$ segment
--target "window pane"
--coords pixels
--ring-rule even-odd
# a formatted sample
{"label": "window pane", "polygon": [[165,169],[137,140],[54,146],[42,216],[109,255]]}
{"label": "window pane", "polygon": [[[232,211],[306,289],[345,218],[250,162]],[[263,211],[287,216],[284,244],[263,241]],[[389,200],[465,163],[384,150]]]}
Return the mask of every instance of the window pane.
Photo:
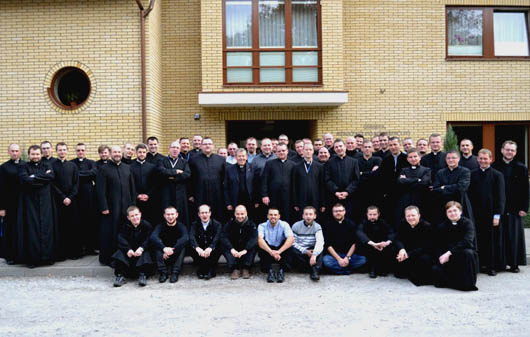
{"label": "window pane", "polygon": [[252,69],[243,69],[237,68],[235,69],[227,69],[227,82],[230,83],[240,83],[253,82],[252,77]]}
{"label": "window pane", "polygon": [[283,52],[261,52],[260,55],[260,65],[263,66],[284,66],[285,64],[285,53]]}
{"label": "window pane", "polygon": [[524,13],[512,13],[501,12],[499,13],[494,13],[494,40],[495,56],[529,56],[528,35]]}
{"label": "window pane", "polygon": [[232,1],[226,0],[226,43],[228,48],[252,47],[252,19],[251,1]]}
{"label": "window pane", "polygon": [[252,66],[252,53],[250,52],[231,52],[227,53],[227,66]]}
{"label": "window pane", "polygon": [[259,35],[260,47],[285,47],[285,9],[284,0],[275,1],[267,0],[259,0]]}
{"label": "window pane", "polygon": [[260,82],[264,83],[265,82],[285,82],[285,69],[265,68],[267,69],[261,69],[260,72]]}
{"label": "window pane", "polygon": [[298,1],[292,0],[292,41],[293,47],[307,47],[316,48],[318,47],[317,36],[317,1]]}
{"label": "window pane", "polygon": [[448,12],[448,55],[455,56],[481,56],[483,53],[482,40],[483,42],[483,17],[482,10],[470,10],[450,9]]}
{"label": "window pane", "polygon": [[301,65],[305,66],[312,65],[318,65],[318,53],[316,52],[293,52],[292,55],[293,55],[292,64],[296,66],[297,65]]}
{"label": "window pane", "polygon": [[316,68],[294,68],[293,71],[293,82],[318,82],[318,69]]}

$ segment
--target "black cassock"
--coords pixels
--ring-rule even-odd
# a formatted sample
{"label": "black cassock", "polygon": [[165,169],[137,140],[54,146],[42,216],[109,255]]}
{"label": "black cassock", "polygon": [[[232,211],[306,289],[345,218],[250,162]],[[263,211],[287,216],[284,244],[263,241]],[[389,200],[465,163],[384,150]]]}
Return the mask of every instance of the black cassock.
{"label": "black cassock", "polygon": [[[151,254],[151,246],[150,241],[153,228],[148,221],[142,219],[139,225],[136,227],[128,221],[122,225],[118,234],[117,243],[117,249],[112,256],[112,258],[115,262],[115,273],[116,275],[120,274],[125,276],[136,276],[137,273],[148,273],[153,261]],[[140,247],[144,248],[141,256],[129,258],[127,254],[129,250],[135,251]]]}
{"label": "black cassock", "polygon": [[[136,159],[130,165],[130,170],[135,182],[136,198],[135,197],[136,206],[138,206],[142,214],[142,218],[151,223],[157,220],[160,212],[153,203],[154,192],[158,189],[157,182],[157,166],[145,160],[143,162]],[[138,194],[145,194],[149,197],[147,201],[142,201],[138,199]]]}
{"label": "black cassock", "polygon": [[[328,211],[331,211],[332,206],[336,203],[341,203],[346,208],[346,214],[350,219],[354,219],[358,218],[358,208],[354,208],[354,200],[359,185],[360,177],[359,166],[357,160],[347,156],[342,157],[342,158],[336,155],[329,159],[324,166],[325,178],[327,188],[328,198],[327,200],[329,204]],[[348,192],[348,198],[341,200],[334,194],[337,192]]]}
{"label": "black cassock", "polygon": [[18,237],[23,234],[17,231],[17,221],[19,202],[22,187],[18,175],[18,167],[25,162],[21,160],[16,161],[12,160],[8,160],[0,166],[0,210],[5,210],[6,214],[3,220],[3,226],[4,230],[3,235],[0,239],[0,257],[4,258],[8,261],[15,261],[17,254],[17,245]]}
{"label": "black cassock", "polygon": [[[256,199],[256,194],[254,174],[254,166],[247,163],[243,167],[236,163],[236,164],[226,166],[224,181],[224,194],[225,206],[232,206],[233,209],[239,205],[245,206],[249,215],[253,214],[254,207],[254,203]],[[228,215],[229,219],[233,214],[232,210]]]}
{"label": "black cassock", "polygon": [[381,187],[378,177],[378,169],[374,171],[373,168],[376,166],[380,167],[382,162],[382,158],[374,156],[367,160],[362,156],[357,158],[360,174],[360,180],[357,193],[358,197],[359,211],[359,217],[358,222],[365,215],[368,207],[374,205],[381,208],[382,204],[382,198]]}
{"label": "black cassock", "polygon": [[[404,212],[405,208],[411,205],[417,206],[422,214],[425,208],[425,204],[426,198],[429,193],[429,186],[431,186],[431,176],[430,169],[419,165],[421,166],[413,166],[402,169],[402,170],[398,178],[398,184],[400,188],[399,209],[398,207],[395,220],[399,223],[404,219]],[[405,178],[401,178],[402,175],[406,176]]]}
{"label": "black cassock", "polygon": [[463,206],[463,215],[474,222],[473,211],[467,193],[470,183],[470,171],[466,168],[459,166],[454,169],[445,168],[439,171],[436,175],[433,187],[433,192],[438,195],[438,204],[433,205],[433,216],[437,222],[433,223],[441,223],[446,217],[445,206],[448,201],[457,201]]}
{"label": "black cassock", "polygon": [[198,208],[205,203],[211,207],[213,217],[220,220],[224,220],[224,193],[223,186],[226,164],[225,158],[215,154],[207,156],[203,153],[191,157],[189,164],[192,176],[191,177],[192,182],[190,194],[195,198],[195,209],[191,212],[197,215]]}
{"label": "black cassock", "polygon": [[146,161],[155,165],[158,165],[158,162],[164,160],[166,157],[163,155],[159,153],[157,153],[154,155],[150,152],[147,153]]}
{"label": "black cassock", "polygon": [[459,165],[467,168],[471,171],[473,171],[475,169],[480,167],[477,157],[474,155],[472,155],[467,158],[462,155],[459,162]]}
{"label": "black cassock", "polygon": [[[461,216],[460,220],[454,223],[447,219],[436,227],[435,234],[436,246],[434,258],[435,262],[433,269],[433,280],[436,287],[447,287],[466,291],[473,290],[477,290],[476,286],[477,275],[479,267],[478,262],[478,257],[475,244],[476,240],[473,222],[467,218]],[[452,252],[448,262],[443,265],[439,263],[439,257],[448,251]]]}
{"label": "black cassock", "polygon": [[100,233],[100,250],[99,259],[102,264],[109,264],[111,261],[111,256],[115,252],[117,237],[121,224],[126,221],[126,211],[128,207],[135,204],[136,195],[133,175],[131,174],[129,165],[110,161],[98,170],[96,181],[96,192],[98,203],[98,208],[100,213],[105,210],[111,211],[108,215],[101,214]]}
{"label": "black cassock", "polygon": [[326,206],[325,198],[326,196],[326,188],[324,176],[324,167],[325,166],[313,160],[309,165],[304,159],[301,163],[295,165],[292,172],[292,203],[293,207],[299,207],[300,210],[297,215],[297,220],[301,218],[304,206],[312,206],[317,210],[317,214],[319,214],[319,209]]}
{"label": "black cassock", "polygon": [[17,257],[15,261],[32,265],[39,265],[45,263],[53,263],[57,256],[58,233],[57,222],[57,214],[51,185],[54,178],[54,172],[49,164],[42,162],[27,162],[19,166],[19,178],[22,185],[22,192],[19,200],[18,219],[18,231],[21,235],[18,237],[17,248]]}
{"label": "black cassock", "polygon": [[384,158],[378,171],[378,174],[380,178],[381,188],[385,196],[384,199],[383,208],[382,212],[385,219],[396,229],[399,224],[399,218],[396,213],[399,208],[400,196],[400,187],[397,180],[402,169],[410,166],[407,160],[407,156],[403,153],[399,153],[396,160],[392,154],[389,155]]}
{"label": "black cassock", "polygon": [[94,161],[87,159],[80,160],[79,157],[70,161],[78,167],[79,175],[79,188],[77,198],[78,205],[82,205],[83,215],[79,218],[79,222],[82,244],[85,249],[90,252],[98,248],[98,242],[97,209],[95,202],[95,181],[97,173],[97,166]]}
{"label": "black cassock", "polygon": [[[179,158],[177,160],[167,157],[160,161],[158,167],[158,174],[161,180],[161,198],[162,206],[161,213],[167,206],[172,206],[176,208],[179,214],[178,221],[184,224],[188,229],[191,223],[188,208],[187,186],[189,182],[191,175],[190,167],[185,159]],[[177,174],[177,170],[181,170],[183,172]]]}
{"label": "black cassock", "polygon": [[405,249],[408,257],[406,260],[397,263],[397,268],[396,277],[408,278],[411,282],[417,286],[429,284],[432,284],[432,267],[435,261],[433,256],[434,234],[434,228],[427,222],[421,219],[419,223],[413,228],[405,220],[400,223],[395,241],[396,250],[399,254],[400,249]]}
{"label": "black cassock", "polygon": [[[435,178],[438,171],[443,168],[447,168],[445,157],[446,157],[446,153],[442,151],[437,153],[431,152],[423,156],[420,162],[420,165],[431,169],[431,186],[434,184]],[[435,193],[429,193],[426,197],[426,204],[431,205],[423,212],[422,216],[430,222],[430,223],[437,224],[443,220],[446,216],[440,217],[438,206],[441,202],[439,194]]]}
{"label": "black cassock", "polygon": [[[58,257],[62,259],[67,258],[76,258],[80,257],[82,253],[81,232],[79,221],[79,211],[77,198],[79,187],[79,172],[76,165],[66,160],[63,161],[58,159],[52,163],[52,168],[54,172],[55,176],[52,186],[55,193],[55,199],[58,217],[59,242],[58,249]],[[67,198],[71,200],[71,204],[67,206],[62,202]]]}
{"label": "black cassock", "polygon": [[[391,270],[395,267],[396,247],[393,241],[395,240],[396,233],[388,222],[380,218],[373,222],[365,218],[359,225],[356,232],[357,237],[360,244],[360,253],[367,257],[368,265],[372,271],[380,273],[385,273]],[[393,242],[381,251],[379,251],[367,243],[370,241],[377,243],[389,240]]]}
{"label": "black cassock", "polygon": [[528,170],[522,163],[513,161],[506,163],[501,159],[495,162],[492,166],[504,175],[506,203],[502,218],[504,230],[504,238],[505,236],[504,246],[506,257],[506,262],[510,267],[514,268],[520,265],[526,265],[526,251],[524,229],[523,218],[517,214],[521,211],[528,212],[529,204],[529,196],[530,190],[528,176]]}
{"label": "black cassock", "polygon": [[505,255],[503,249],[503,237],[502,224],[499,218],[499,226],[493,227],[493,219],[494,215],[502,216],[505,206],[505,194],[504,177],[500,172],[490,167],[484,171],[480,168],[476,169],[471,172],[471,182],[469,190],[469,197],[474,210],[476,235],[477,236],[478,252],[480,260],[480,265],[493,270],[503,270],[506,268]]}
{"label": "black cassock", "polygon": [[268,207],[273,207],[279,209],[281,219],[289,223],[291,219],[291,211],[292,171],[295,165],[295,163],[290,160],[283,161],[277,158],[266,162],[261,181],[261,197],[269,197],[270,202]]}

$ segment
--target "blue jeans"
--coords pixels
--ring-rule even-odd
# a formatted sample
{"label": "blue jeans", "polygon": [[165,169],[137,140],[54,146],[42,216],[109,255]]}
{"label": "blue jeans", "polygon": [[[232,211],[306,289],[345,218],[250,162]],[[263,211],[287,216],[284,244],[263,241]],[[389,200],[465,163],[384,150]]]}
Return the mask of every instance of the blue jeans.
{"label": "blue jeans", "polygon": [[[335,274],[344,275],[348,275],[352,273],[356,269],[362,267],[366,263],[366,259],[364,256],[353,254],[351,257],[350,263],[345,267],[341,267],[337,261],[332,255],[326,254],[323,258],[323,263],[326,268],[330,271]],[[347,254],[338,254],[343,259]]]}

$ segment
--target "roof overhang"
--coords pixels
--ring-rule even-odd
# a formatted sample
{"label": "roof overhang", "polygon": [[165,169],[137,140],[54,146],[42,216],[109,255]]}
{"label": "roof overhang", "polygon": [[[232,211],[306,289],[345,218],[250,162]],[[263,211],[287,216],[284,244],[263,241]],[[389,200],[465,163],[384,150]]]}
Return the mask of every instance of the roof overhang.
{"label": "roof overhang", "polygon": [[213,93],[207,92],[199,93],[199,105],[206,107],[230,107],[261,106],[338,106],[348,102],[348,92],[344,91],[339,91],[335,92],[246,92]]}

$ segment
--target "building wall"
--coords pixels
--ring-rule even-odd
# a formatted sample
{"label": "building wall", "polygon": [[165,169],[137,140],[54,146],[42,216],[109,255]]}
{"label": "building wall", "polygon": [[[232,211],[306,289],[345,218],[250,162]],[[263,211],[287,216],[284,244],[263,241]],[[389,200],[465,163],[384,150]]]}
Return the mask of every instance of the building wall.
{"label": "building wall", "polygon": [[[146,94],[147,137],[152,135],[158,137],[162,142],[164,137],[163,126],[164,119],[163,112],[163,94],[162,89],[163,85],[162,80],[163,69],[162,60],[162,19],[161,10],[162,6],[161,1],[156,1],[155,6],[146,19],[146,29],[145,33],[146,37]],[[149,2],[144,0],[143,5],[147,8]]]}
{"label": "building wall", "polygon": [[[3,49],[0,53],[0,86],[0,108],[3,126],[0,130],[0,156],[2,160],[7,158],[7,145],[12,142],[17,142],[25,148],[46,139],[53,143],[64,141],[70,144],[70,153],[73,157],[73,145],[81,140],[87,144],[90,157],[96,157],[98,144],[122,144],[126,142],[137,142],[141,140],[140,111],[141,107],[140,84],[139,14],[136,2],[128,0],[87,0],[83,1],[71,0],[45,1],[23,0],[2,0],[0,4],[0,45]],[[77,65],[91,74],[93,90],[89,103],[75,111],[63,111],[55,107],[48,98],[46,87],[51,81],[54,72],[63,65]]]}

